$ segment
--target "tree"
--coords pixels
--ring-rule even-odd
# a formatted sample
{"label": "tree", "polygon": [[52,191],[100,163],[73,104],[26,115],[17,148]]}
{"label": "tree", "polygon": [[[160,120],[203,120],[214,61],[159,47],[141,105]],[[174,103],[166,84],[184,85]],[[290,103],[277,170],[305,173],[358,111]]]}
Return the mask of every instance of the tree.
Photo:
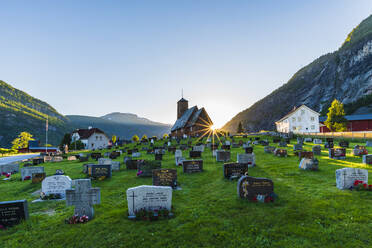
{"label": "tree", "polygon": [[334,132],[339,132],[346,131],[347,129],[347,121],[345,117],[344,118],[345,114],[343,104],[336,99],[332,102],[330,109],[329,107],[327,115],[327,119],[324,123],[327,127],[329,129]]}
{"label": "tree", "polygon": [[116,144],[117,138],[115,135],[113,135],[111,141],[112,139],[112,143],[115,144]]}
{"label": "tree", "polygon": [[144,141],[148,139],[148,137],[144,134],[141,139],[141,141]]}
{"label": "tree", "polygon": [[237,133],[244,133],[244,128],[243,130],[242,122],[239,122],[237,130]]}
{"label": "tree", "polygon": [[63,138],[59,146],[60,150],[63,150],[64,146],[67,145],[68,145],[69,148],[71,144],[72,139],[71,141],[71,135],[70,133],[66,133]]}
{"label": "tree", "polygon": [[80,150],[86,149],[85,148],[84,142],[83,144],[80,140],[78,140],[76,141],[71,143],[71,145],[69,146],[71,149]]}
{"label": "tree", "polygon": [[32,138],[32,134],[31,134],[27,132],[21,132],[18,136],[17,138],[12,141],[12,149],[16,149],[27,148],[28,146],[28,142],[35,139]]}
{"label": "tree", "polygon": [[163,139],[168,139],[169,135],[168,137],[168,134],[165,133],[163,136]]}
{"label": "tree", "polygon": [[139,137],[136,135],[135,134],[132,138],[132,139],[134,142],[138,142],[139,141]]}

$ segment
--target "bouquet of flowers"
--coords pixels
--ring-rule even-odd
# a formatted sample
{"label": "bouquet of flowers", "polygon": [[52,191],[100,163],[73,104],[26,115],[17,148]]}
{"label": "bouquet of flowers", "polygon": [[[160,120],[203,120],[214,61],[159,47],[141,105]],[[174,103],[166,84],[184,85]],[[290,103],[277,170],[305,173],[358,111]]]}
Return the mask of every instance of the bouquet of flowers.
{"label": "bouquet of flowers", "polygon": [[352,188],[353,189],[357,190],[358,191],[372,191],[372,185],[369,185],[360,180],[355,180],[353,185]]}
{"label": "bouquet of flowers", "polygon": [[66,224],[76,224],[85,223],[89,221],[89,217],[85,215],[82,216],[74,215],[68,219],[65,220]]}

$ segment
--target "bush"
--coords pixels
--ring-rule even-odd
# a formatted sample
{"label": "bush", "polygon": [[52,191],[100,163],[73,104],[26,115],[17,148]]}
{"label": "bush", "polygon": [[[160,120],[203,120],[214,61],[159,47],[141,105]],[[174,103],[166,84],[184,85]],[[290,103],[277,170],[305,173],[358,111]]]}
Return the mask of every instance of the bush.
{"label": "bush", "polygon": [[85,145],[79,140],[75,141],[77,142],[72,142],[69,148],[73,150],[81,150],[85,149]]}

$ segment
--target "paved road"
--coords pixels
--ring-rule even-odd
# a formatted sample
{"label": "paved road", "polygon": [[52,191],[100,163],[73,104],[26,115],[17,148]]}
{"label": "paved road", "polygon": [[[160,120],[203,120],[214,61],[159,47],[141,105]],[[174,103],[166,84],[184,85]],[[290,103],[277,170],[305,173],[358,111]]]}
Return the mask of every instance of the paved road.
{"label": "paved road", "polygon": [[39,156],[41,154],[37,153],[39,154],[32,154],[24,155],[12,156],[8,157],[0,158],[0,165],[5,164],[11,163],[13,162],[22,161],[22,160],[31,158]]}

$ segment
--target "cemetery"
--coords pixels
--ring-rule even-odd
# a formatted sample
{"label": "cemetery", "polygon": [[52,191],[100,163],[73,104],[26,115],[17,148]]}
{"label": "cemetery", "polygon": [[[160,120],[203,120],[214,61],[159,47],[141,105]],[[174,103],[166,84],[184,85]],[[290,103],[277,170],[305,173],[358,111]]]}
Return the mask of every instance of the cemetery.
{"label": "cemetery", "polygon": [[[136,246],[159,247],[189,247],[202,246],[206,243],[220,247],[234,247],[250,243],[260,247],[287,247],[294,243],[304,247],[335,245],[339,247],[366,246],[362,241],[370,238],[368,225],[372,208],[372,185],[368,184],[368,175],[372,161],[372,157],[368,155],[372,150],[366,143],[349,141],[349,147],[340,147],[338,140],[328,142],[335,145],[333,149],[324,149],[320,142],[298,141],[303,144],[300,150],[295,137],[283,150],[278,138],[260,135],[260,139],[249,136],[243,137],[226,138],[221,149],[204,139],[181,139],[179,144],[174,140],[167,146],[173,149],[156,149],[163,146],[164,140],[154,141],[154,153],[142,153],[138,159],[136,153],[148,144],[126,144],[117,152],[113,149],[102,149],[102,153],[72,152],[60,162],[50,159],[26,167],[32,160],[0,167],[3,173],[0,179],[0,243],[15,247],[28,245],[42,247],[48,246],[52,242],[68,247],[78,239],[78,247]],[[318,239],[318,232],[333,234]],[[252,138],[259,144],[246,146]],[[260,145],[266,139],[271,146]],[[225,141],[231,141],[232,146],[226,145]],[[275,238],[270,236],[268,232],[275,233]],[[355,149],[364,151],[359,154]],[[347,236],[353,237],[351,242]]]}

